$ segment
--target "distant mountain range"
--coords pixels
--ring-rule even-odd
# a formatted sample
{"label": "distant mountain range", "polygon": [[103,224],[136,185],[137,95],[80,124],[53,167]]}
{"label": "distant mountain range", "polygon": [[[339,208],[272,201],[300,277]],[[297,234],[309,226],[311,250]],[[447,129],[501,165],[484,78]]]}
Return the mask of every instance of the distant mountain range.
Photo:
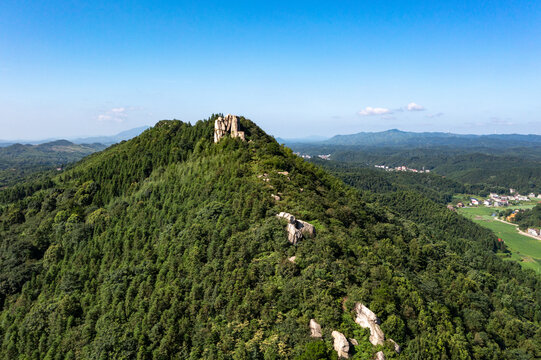
{"label": "distant mountain range", "polygon": [[[124,131],[119,133],[115,135],[107,136],[99,136],[79,138],[68,138],[69,141],[76,144],[88,144],[99,143],[105,145],[110,145],[124,140],[128,140],[140,134],[144,131],[150,127],[148,125],[139,127]],[[16,144],[24,144],[35,145],[53,142],[58,140],[53,138],[48,139],[36,140],[0,140],[0,147],[4,147]]]}
{"label": "distant mountain range", "polygon": [[497,147],[503,145],[507,147],[512,146],[536,146],[541,145],[541,135],[502,134],[486,135],[470,135],[436,132],[409,132],[394,129],[381,132],[363,132],[347,135],[337,135],[327,140],[321,141],[299,141],[283,139],[285,144],[304,143],[309,143],[323,145],[371,146],[388,146],[392,147],[396,146],[421,147],[428,146]]}
{"label": "distant mountain range", "polygon": [[421,133],[401,131],[396,129],[380,132],[364,132],[348,135],[337,135],[326,141],[325,144],[340,145],[379,146],[481,146],[499,146],[502,142],[511,143],[518,146],[541,145],[541,135],[535,135],[506,134],[490,135],[470,135],[436,132],[423,132]]}
{"label": "distant mountain range", "polygon": [[107,146],[100,143],[86,144],[77,144],[64,140],[57,140],[55,141],[36,145],[26,144],[15,144],[0,148],[0,187],[13,184],[34,173],[56,167],[62,168],[65,165],[79,160],[88,155],[106,148]]}

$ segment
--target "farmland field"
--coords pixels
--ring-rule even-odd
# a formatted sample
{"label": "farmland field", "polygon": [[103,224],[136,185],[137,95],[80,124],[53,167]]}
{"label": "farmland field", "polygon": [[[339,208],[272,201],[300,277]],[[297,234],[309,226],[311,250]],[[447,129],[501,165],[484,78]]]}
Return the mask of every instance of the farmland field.
{"label": "farmland field", "polygon": [[541,275],[541,241],[519,234],[515,226],[495,220],[492,216],[493,213],[499,211],[493,208],[479,207],[466,208],[458,209],[459,213],[484,227],[491,229],[496,235],[504,241],[511,253],[510,259],[519,261],[524,268],[532,269]]}

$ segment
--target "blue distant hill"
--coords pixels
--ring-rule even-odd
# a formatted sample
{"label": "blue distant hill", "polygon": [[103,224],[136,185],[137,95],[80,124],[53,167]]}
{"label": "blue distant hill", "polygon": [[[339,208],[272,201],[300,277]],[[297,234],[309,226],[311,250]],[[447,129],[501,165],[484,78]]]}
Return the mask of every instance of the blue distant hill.
{"label": "blue distant hill", "polygon": [[361,146],[404,147],[445,146],[474,147],[484,147],[515,146],[519,147],[526,146],[537,146],[541,145],[541,135],[502,134],[486,135],[458,134],[438,132],[407,132],[396,129],[393,129],[381,132],[363,132],[347,135],[337,135],[327,140],[321,141],[304,141],[284,140],[286,144],[301,143],[309,143],[323,145],[338,145]]}

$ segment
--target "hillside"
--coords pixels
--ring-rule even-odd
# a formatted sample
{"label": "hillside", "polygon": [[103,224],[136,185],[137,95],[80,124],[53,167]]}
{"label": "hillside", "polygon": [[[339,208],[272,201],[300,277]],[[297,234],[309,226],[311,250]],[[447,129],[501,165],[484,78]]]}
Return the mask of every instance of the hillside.
{"label": "hillside", "polygon": [[[240,117],[241,136],[212,142],[216,116],[192,125],[176,121],[162,121],[135,138],[89,156],[63,172],[0,191],[0,359],[170,359],[334,359],[333,330],[342,333],[349,348],[350,358],[369,359],[382,350],[386,358],[421,359],[532,359],[541,356],[541,278],[513,263],[503,261],[494,253],[505,250],[493,234],[417,193],[407,192],[386,200],[373,193],[357,191],[318,167],[299,158],[247,119]],[[321,325],[321,336],[310,337],[311,318]],[[297,219],[289,222],[275,215],[285,211]],[[309,233],[294,229],[313,227]],[[292,235],[299,241],[294,245],[289,242]],[[400,354],[391,339],[401,346]]]}
{"label": "hillside", "polygon": [[390,167],[405,166],[418,169],[427,169],[440,175],[473,187],[491,189],[502,192],[515,187],[520,193],[541,192],[541,146],[500,148],[483,148],[453,147],[368,147],[307,144],[292,144],[292,149],[298,153],[311,155],[314,159],[319,154],[331,154],[330,158],[333,162],[356,168],[383,165]]}
{"label": "hillside", "polygon": [[77,161],[94,152],[104,149],[106,146],[97,143],[93,144],[86,144],[78,145],[66,140],[59,140],[37,145],[28,145],[16,144],[5,147],[0,147],[0,187],[15,183],[27,176],[36,172],[57,167],[61,167],[69,163]]}

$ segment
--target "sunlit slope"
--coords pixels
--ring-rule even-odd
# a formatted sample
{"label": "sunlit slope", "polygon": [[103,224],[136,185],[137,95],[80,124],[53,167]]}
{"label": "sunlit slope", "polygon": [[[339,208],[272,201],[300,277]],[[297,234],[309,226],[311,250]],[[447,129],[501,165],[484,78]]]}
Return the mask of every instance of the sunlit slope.
{"label": "sunlit slope", "polygon": [[[352,347],[352,358],[371,358],[381,349],[388,358],[484,358],[520,356],[533,359],[540,354],[540,279],[519,270],[517,264],[502,261],[492,252],[497,246],[496,238],[485,231],[468,231],[460,242],[450,244],[426,227],[391,213],[383,206],[363,202],[356,191],[280,146],[253,123],[241,117],[247,140],[226,138],[216,144],[212,142],[214,118],[192,125],[166,120],[136,138],[90,156],[31,195],[1,207],[2,250],[0,282],[3,305],[0,315],[1,358],[91,358],[268,359],[305,357],[319,349],[325,358],[333,356],[331,331],[339,331],[360,344]],[[383,332],[403,347],[399,355],[390,342],[374,347],[369,341],[370,332],[355,323],[353,309],[358,301],[368,306],[380,319]],[[284,211],[315,226],[315,236],[305,236],[295,247],[288,242],[286,221],[275,216]],[[322,327],[322,340],[311,339],[308,324],[313,317]],[[450,218],[458,232],[463,221]]]}

